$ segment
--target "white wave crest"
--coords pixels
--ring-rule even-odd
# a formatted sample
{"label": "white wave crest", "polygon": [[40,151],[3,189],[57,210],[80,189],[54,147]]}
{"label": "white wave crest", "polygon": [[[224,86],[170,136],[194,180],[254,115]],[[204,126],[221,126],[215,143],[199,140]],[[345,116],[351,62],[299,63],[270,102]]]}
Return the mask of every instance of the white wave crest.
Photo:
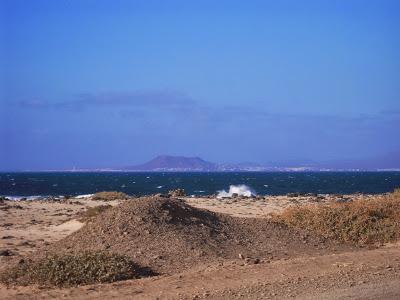
{"label": "white wave crest", "polygon": [[84,199],[92,197],[94,194],[82,194],[84,195],[79,195],[74,197],[74,198],[79,199]]}
{"label": "white wave crest", "polygon": [[5,196],[5,198],[11,201],[16,201],[27,200],[34,201],[32,200],[37,200],[45,197],[43,196],[41,196],[37,195],[39,196],[33,195],[35,196]]}
{"label": "white wave crest", "polygon": [[239,196],[249,197],[256,196],[256,192],[251,188],[249,186],[245,185],[241,184],[243,185],[230,185],[229,190],[227,193],[225,190],[218,191],[217,198],[225,198],[232,197],[233,194],[237,194]]}

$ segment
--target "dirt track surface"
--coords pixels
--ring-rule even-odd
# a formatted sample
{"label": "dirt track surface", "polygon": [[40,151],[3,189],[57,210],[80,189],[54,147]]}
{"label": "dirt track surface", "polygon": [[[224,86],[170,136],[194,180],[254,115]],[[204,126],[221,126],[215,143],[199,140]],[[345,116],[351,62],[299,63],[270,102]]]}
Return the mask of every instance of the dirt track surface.
{"label": "dirt track surface", "polygon": [[394,245],[378,249],[344,253],[292,259],[254,265],[243,265],[237,261],[228,261],[221,266],[213,265],[195,270],[191,270],[170,276],[162,276],[116,283],[81,287],[72,289],[64,289],[44,290],[20,287],[15,289],[5,290],[0,290],[3,294],[3,299],[43,299],[52,298],[77,299],[225,299],[353,299],[399,299],[400,293],[400,245]]}
{"label": "dirt track surface", "polygon": [[[124,204],[107,212],[102,218],[79,230],[82,224],[75,220],[80,212],[88,207],[105,204],[98,202],[79,200],[83,203],[68,202],[62,203],[18,203],[22,208],[13,207],[1,212],[0,224],[1,236],[0,250],[7,247],[15,253],[12,257],[0,257],[0,268],[26,254],[49,247],[54,249],[74,244],[74,235],[78,247],[111,247],[116,243],[115,249],[133,256],[141,257],[141,263],[150,265],[163,275],[143,279],[65,289],[38,288],[34,286],[22,287],[8,287],[0,284],[0,299],[184,299],[382,299],[400,299],[400,244],[387,245],[376,249],[358,249],[347,246],[339,246],[302,233],[271,225],[268,220],[242,218],[240,219],[196,209],[185,216],[175,212],[176,204],[181,208],[182,202],[173,203],[171,212],[171,202],[160,201],[144,203]],[[126,214],[146,219],[131,224],[118,221],[118,214],[121,221],[126,219]],[[247,213],[252,204],[249,200],[241,216]],[[241,203],[234,203],[236,212],[240,211]],[[109,237],[101,231],[107,228],[111,229]],[[30,245],[19,243],[23,239],[28,240]],[[221,212],[220,200],[214,200]],[[149,231],[140,237],[134,233]],[[197,221],[187,223],[193,216]],[[232,242],[232,236],[236,236],[236,242]],[[165,257],[157,257],[161,251]],[[254,258],[261,260],[255,265]],[[54,242],[63,238],[66,240]],[[17,204],[7,203],[12,206]]]}

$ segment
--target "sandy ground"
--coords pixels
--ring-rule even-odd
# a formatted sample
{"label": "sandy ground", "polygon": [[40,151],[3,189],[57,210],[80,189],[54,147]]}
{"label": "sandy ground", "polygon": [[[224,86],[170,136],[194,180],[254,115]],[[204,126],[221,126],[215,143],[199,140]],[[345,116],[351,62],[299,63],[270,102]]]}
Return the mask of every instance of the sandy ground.
{"label": "sandy ground", "polygon": [[192,206],[209,210],[216,212],[229,214],[236,217],[255,217],[259,218],[266,217],[268,218],[271,213],[281,213],[285,208],[296,205],[302,205],[324,203],[332,201],[346,201],[360,199],[367,199],[373,197],[381,197],[384,195],[370,195],[358,194],[356,195],[323,195],[290,197],[286,196],[258,196],[255,198],[228,198],[224,199],[208,198],[195,198],[189,197],[185,198],[185,201]]}
{"label": "sandy ground", "polygon": [[[45,289],[37,287],[8,287],[0,285],[0,299],[98,299],[281,299],[400,299],[400,244],[391,244],[375,249],[364,249],[343,253],[301,257],[257,264],[247,264],[240,259],[226,261],[218,264],[201,266],[170,276],[166,275],[109,284],[96,285],[67,289]],[[0,206],[0,251],[8,249],[12,256],[0,256],[0,269],[19,257],[28,254],[68,235],[84,225],[79,220],[79,215],[89,207],[106,204],[117,205],[119,201],[106,202],[83,199],[75,199],[59,202],[41,201],[24,201],[16,202],[6,201],[6,205]],[[193,206],[240,217],[267,217],[271,213],[278,213],[288,206],[333,201],[346,201],[352,198],[364,198],[373,196],[364,195],[330,196],[321,197],[310,196],[294,197],[281,196],[277,197],[260,197],[253,199],[233,199],[185,198],[186,202]]]}
{"label": "sandy ground", "polygon": [[50,243],[61,239],[82,227],[84,224],[75,219],[89,207],[108,204],[113,205],[117,205],[118,201],[107,202],[78,199],[59,202],[51,201],[20,201],[16,202],[7,200],[6,205],[0,206],[0,250],[9,250],[15,255],[24,255],[42,247]]}

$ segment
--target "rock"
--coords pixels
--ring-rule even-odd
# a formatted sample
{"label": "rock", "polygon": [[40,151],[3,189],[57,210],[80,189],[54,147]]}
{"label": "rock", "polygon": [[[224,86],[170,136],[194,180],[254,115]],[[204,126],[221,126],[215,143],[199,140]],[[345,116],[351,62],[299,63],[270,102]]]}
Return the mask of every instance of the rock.
{"label": "rock", "polygon": [[240,255],[238,255],[240,259],[245,259],[244,255],[240,253],[238,254]]}
{"label": "rock", "polygon": [[339,203],[345,203],[354,201],[350,198],[340,198],[336,199],[336,202]]}
{"label": "rock", "polygon": [[158,198],[169,198],[169,194],[167,195],[160,193],[156,193],[158,194],[154,194],[153,197]]}
{"label": "rock", "polygon": [[260,263],[260,259],[258,258],[251,258],[247,257],[249,258],[245,258],[245,264],[248,265],[254,264],[258,264]]}
{"label": "rock", "polygon": [[0,256],[12,256],[13,254],[10,250],[6,249],[2,249],[4,250],[0,250]]}
{"label": "rock", "polygon": [[301,195],[298,193],[288,193],[286,196],[290,198],[298,197]]}
{"label": "rock", "polygon": [[19,243],[18,242],[18,246],[32,246],[31,242],[30,244],[29,241],[23,241]]}
{"label": "rock", "polygon": [[316,197],[319,196],[315,193],[307,193],[306,196],[311,197]]}

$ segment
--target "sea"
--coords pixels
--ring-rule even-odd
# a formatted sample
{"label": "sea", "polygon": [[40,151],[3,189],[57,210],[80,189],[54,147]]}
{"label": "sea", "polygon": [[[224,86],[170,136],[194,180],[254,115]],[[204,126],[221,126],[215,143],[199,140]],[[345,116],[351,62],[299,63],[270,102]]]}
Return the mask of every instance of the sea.
{"label": "sea", "polygon": [[263,195],[283,195],[290,193],[344,194],[359,193],[375,194],[389,192],[400,186],[400,172],[284,172],[280,173],[274,172],[258,172],[200,173],[180,172],[174,173],[168,172],[164,173],[104,172],[18,172],[6,173],[2,172],[0,176],[0,195],[17,200],[21,198],[32,199],[47,196],[75,196],[91,194],[101,191],[119,191],[136,196],[167,192],[174,189],[183,188],[188,195],[211,195],[223,190],[229,190],[230,185],[244,185],[256,193]]}

